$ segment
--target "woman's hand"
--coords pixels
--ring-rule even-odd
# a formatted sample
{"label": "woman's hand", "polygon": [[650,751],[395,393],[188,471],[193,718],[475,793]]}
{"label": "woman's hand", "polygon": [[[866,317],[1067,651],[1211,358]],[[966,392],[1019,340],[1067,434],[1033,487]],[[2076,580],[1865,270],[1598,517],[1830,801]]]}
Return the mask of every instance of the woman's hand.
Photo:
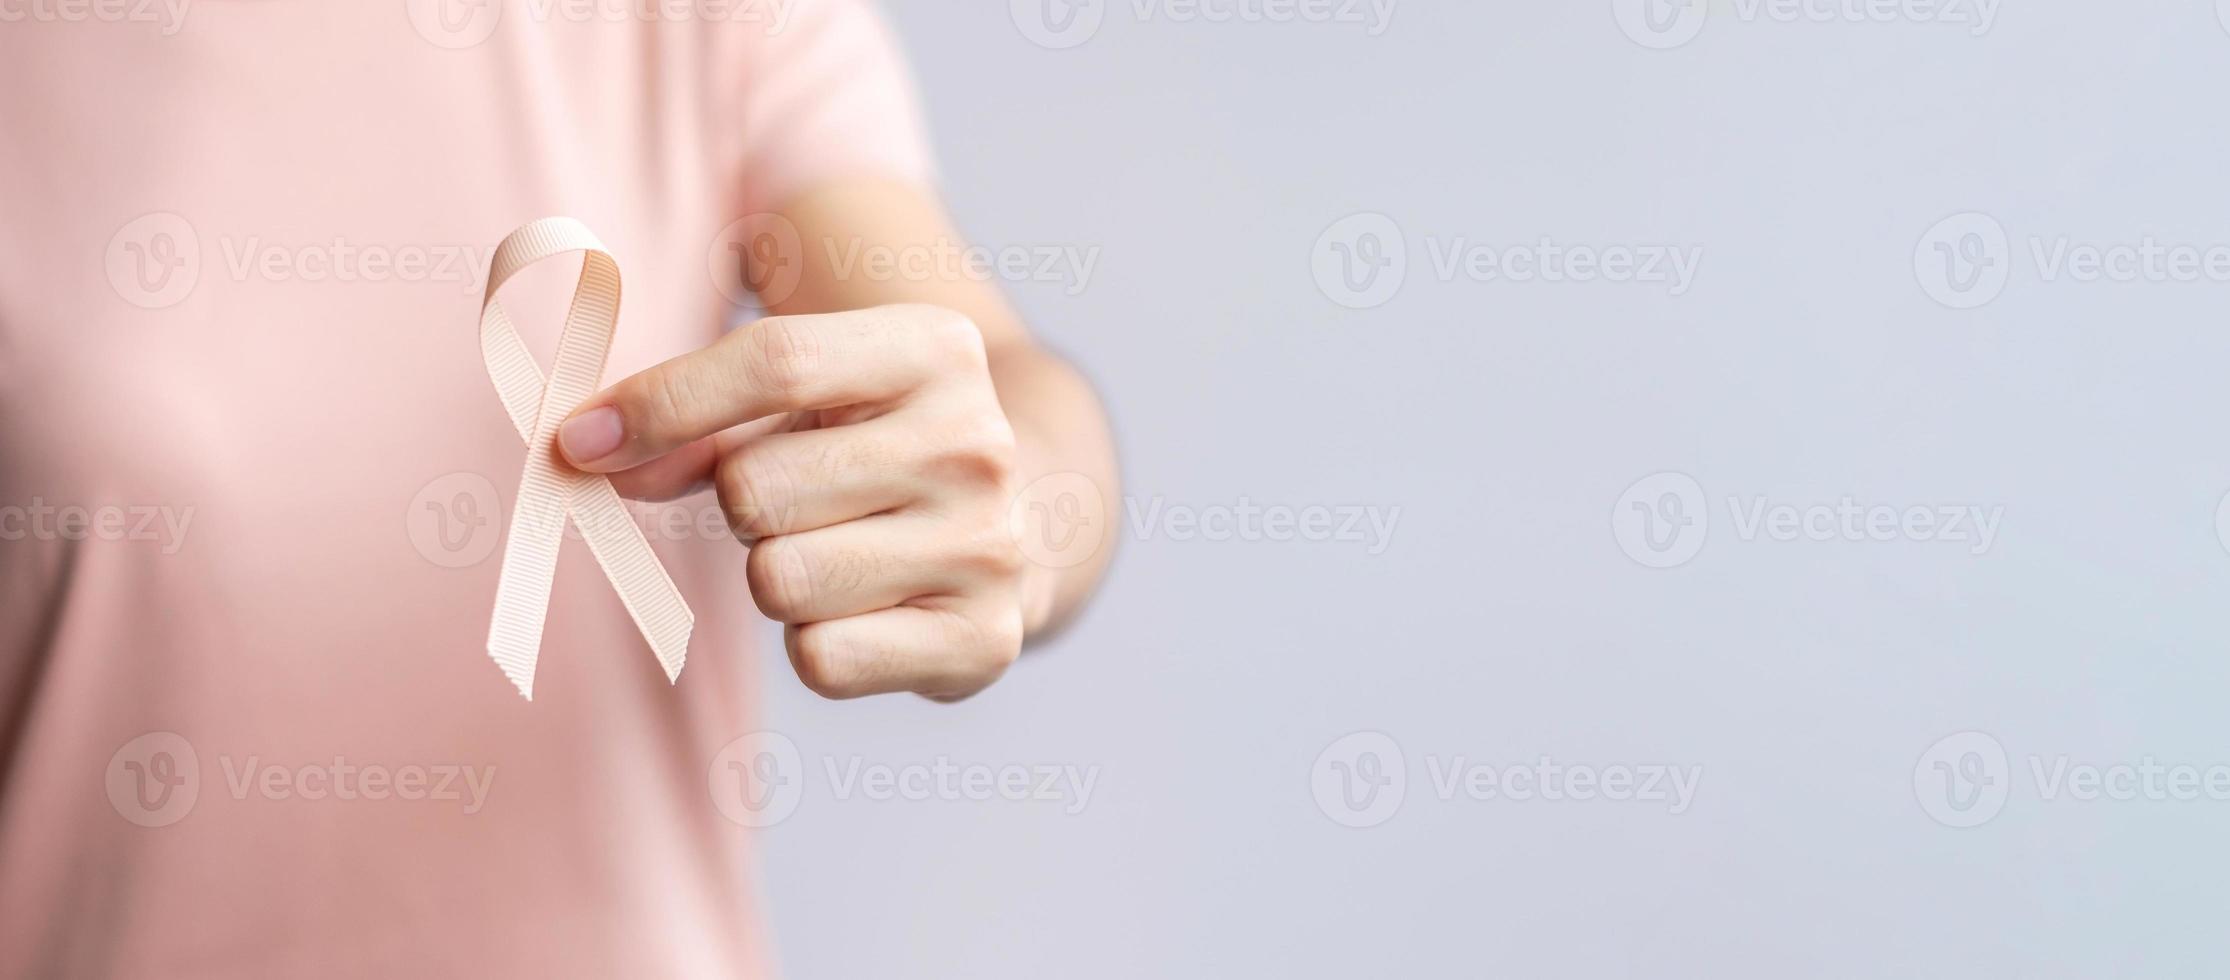
{"label": "woman's hand", "polygon": [[[1025,632],[1025,563],[1006,523],[1018,482],[1016,441],[987,364],[984,337],[967,317],[938,306],[911,304],[839,313],[772,317],[735,330],[716,343],[623,380],[587,400],[559,431],[559,447],[574,467],[608,475],[627,496],[669,499],[711,482],[732,528],[751,549],[747,567],[752,597],[764,615],[786,624],[785,643],[798,676],[811,690],[834,699],[908,690],[939,699],[964,698],[994,682],[1018,656]],[[767,419],[747,433],[730,429]]]}

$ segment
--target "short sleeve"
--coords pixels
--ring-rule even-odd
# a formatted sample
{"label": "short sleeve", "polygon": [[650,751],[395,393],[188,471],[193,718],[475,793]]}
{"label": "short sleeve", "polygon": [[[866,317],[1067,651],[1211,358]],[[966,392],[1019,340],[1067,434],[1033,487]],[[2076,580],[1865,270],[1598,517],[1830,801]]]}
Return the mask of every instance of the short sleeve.
{"label": "short sleeve", "polygon": [[935,170],[914,80],[892,29],[871,0],[793,0],[790,21],[769,38],[746,76],[743,171],[745,206],[753,213],[773,210],[809,187],[836,179],[866,177],[894,179],[926,186],[934,182]]}

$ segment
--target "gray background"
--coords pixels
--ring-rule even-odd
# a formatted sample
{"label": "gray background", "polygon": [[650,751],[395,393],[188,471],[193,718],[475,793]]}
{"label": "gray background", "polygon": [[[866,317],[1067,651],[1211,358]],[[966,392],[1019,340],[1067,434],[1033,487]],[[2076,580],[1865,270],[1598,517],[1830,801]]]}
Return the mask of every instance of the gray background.
{"label": "gray background", "polygon": [[[2224,282],[2083,282],[2039,268],[2027,243],[2230,243],[2230,147],[2218,105],[2230,44],[2212,3],[2007,5],[1986,35],[1944,23],[1783,23],[1722,2],[1690,43],[1655,51],[1624,34],[1609,3],[1401,2],[1382,36],[1352,24],[1186,22],[1101,0],[1102,26],[1080,47],[1050,50],[1024,36],[1007,4],[892,3],[923,82],[954,209],[978,242],[1101,249],[1089,286],[1010,285],[1039,332],[1099,379],[1118,424],[1130,499],[1207,509],[1239,503],[1401,508],[1388,548],[1343,541],[1190,540],[1119,526],[1119,560],[1088,617],[973,703],[819,702],[767,657],[770,726],[795,738],[809,771],[798,811],[760,836],[783,967],[795,977],[2220,976],[2223,799],[2048,799],[2029,766],[2230,763],[2220,648],[2230,568],[2214,519],[2230,477],[2221,451]],[[1524,244],[1546,236],[1569,245],[1673,243],[1704,250],[1694,288],[1676,297],[1662,284],[1443,280],[1429,243]],[[822,760],[903,766],[936,760],[1100,767],[1089,804],[836,799]],[[1545,754],[1564,764],[1701,766],[1694,805],[1675,815],[1664,802],[1438,798],[1429,763],[1528,763]],[[1744,539],[1725,498],[1781,504],[2003,507],[1995,542]],[[1381,212],[1401,226],[1409,258],[1399,293],[1364,311],[1335,304],[1310,273],[1320,233],[1354,212]],[[1623,551],[1613,521],[1629,485],[1666,471],[1694,478],[1709,512],[1706,545],[1685,565],[1650,569]],[[1407,767],[1400,809],[1374,827],[1343,827],[1312,795],[1327,745],[1357,730],[1390,735]],[[1973,310],[1936,302],[1914,253],[1940,218],[1988,213],[2009,235],[2004,293]],[[1949,812],[1925,778],[1939,740],[1972,729],[2002,747],[2009,761],[1978,759],[2003,808]],[[1931,814],[1989,816],[1961,829]]]}

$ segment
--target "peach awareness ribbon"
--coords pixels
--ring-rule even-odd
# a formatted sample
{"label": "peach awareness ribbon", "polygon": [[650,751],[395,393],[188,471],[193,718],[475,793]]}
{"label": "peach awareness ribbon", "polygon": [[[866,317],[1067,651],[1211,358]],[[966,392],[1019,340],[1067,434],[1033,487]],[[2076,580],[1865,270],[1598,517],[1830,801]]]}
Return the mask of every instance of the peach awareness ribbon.
{"label": "peach awareness ribbon", "polygon": [[[527,450],[524,473],[507,535],[487,649],[494,661],[529,701],[564,528],[569,519],[577,526],[671,683],[682,669],[693,624],[692,613],[607,477],[575,471],[556,461],[555,430],[598,385],[616,324],[621,289],[618,265],[594,233],[576,219],[555,216],[531,222],[506,236],[493,254],[481,318],[481,345],[487,371]],[[521,268],[570,250],[585,253],[552,371],[546,379],[494,295]]]}

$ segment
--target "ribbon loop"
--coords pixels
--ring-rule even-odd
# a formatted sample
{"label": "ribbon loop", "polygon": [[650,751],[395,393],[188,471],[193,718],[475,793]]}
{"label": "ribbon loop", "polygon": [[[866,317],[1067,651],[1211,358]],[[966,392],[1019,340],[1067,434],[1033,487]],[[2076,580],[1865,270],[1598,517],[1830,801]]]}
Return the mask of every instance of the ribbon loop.
{"label": "ribbon loop", "polygon": [[[621,291],[618,265],[594,233],[575,219],[554,216],[532,222],[507,235],[493,255],[481,317],[481,346],[489,377],[527,448],[524,471],[508,530],[488,644],[489,655],[529,701],[564,528],[574,522],[669,679],[675,681],[683,666],[694,617],[607,477],[574,471],[556,460],[556,428],[597,388],[615,328]],[[585,255],[552,371],[545,377],[494,295],[519,270],[547,258],[574,250]]]}

